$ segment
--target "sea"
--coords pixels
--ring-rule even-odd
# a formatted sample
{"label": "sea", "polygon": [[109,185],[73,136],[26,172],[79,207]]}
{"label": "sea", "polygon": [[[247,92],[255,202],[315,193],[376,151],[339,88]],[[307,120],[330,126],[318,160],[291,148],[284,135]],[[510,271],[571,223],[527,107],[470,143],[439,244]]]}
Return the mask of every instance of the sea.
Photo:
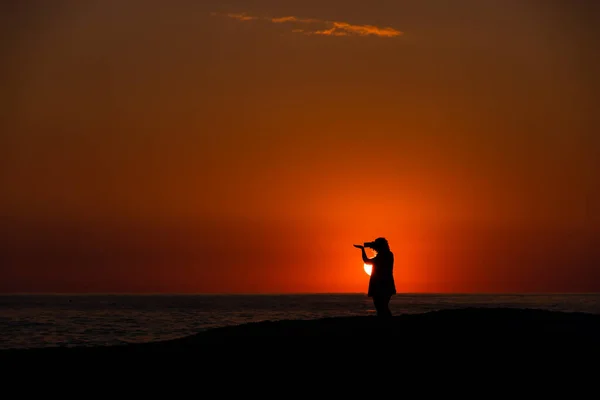
{"label": "sea", "polygon": [[[133,295],[111,294],[77,295],[60,294],[56,295],[0,295],[0,349],[110,345],[166,340],[188,336],[207,329],[267,320],[304,319],[315,319],[327,317],[362,316],[375,315],[371,299],[364,294],[228,295]],[[571,312],[582,312],[600,314],[600,294],[415,294],[398,294],[391,300],[390,307],[394,315],[421,313],[437,310],[471,307],[494,307],[531,308]]]}

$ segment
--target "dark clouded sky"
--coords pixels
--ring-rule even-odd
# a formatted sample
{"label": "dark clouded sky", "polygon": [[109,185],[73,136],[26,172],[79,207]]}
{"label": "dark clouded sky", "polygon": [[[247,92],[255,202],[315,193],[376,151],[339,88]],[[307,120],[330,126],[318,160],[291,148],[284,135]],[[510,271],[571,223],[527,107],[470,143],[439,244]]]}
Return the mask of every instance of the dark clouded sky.
{"label": "dark clouded sky", "polygon": [[0,7],[0,219],[0,292],[365,292],[367,279],[354,244],[386,235],[396,256],[398,290],[407,292],[600,291],[600,149],[598,25],[600,6],[595,1],[488,0],[414,0],[382,1],[332,0],[160,1],[156,0],[40,1],[4,1]]}

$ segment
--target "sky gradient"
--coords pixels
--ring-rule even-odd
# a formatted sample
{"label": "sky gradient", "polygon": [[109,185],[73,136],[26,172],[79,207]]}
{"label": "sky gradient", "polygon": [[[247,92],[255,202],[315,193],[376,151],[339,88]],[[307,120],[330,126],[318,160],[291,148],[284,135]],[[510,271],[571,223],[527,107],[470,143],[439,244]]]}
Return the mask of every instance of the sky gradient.
{"label": "sky gradient", "polygon": [[396,257],[395,274],[398,292],[600,292],[600,149],[598,20],[600,7],[595,1],[488,0],[429,0],[367,1],[350,0],[128,1],[20,0],[0,4],[0,107],[0,292],[261,293],[314,292],[366,292],[368,278],[354,244],[386,236]]}

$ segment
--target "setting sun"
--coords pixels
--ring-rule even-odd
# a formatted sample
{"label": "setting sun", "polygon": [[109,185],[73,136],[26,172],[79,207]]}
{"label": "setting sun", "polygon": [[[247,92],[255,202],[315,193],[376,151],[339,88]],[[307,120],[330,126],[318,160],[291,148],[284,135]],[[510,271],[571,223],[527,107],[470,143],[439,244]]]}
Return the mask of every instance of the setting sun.
{"label": "setting sun", "polygon": [[372,271],[372,265],[366,264],[364,264],[364,269],[366,273],[370,276]]}

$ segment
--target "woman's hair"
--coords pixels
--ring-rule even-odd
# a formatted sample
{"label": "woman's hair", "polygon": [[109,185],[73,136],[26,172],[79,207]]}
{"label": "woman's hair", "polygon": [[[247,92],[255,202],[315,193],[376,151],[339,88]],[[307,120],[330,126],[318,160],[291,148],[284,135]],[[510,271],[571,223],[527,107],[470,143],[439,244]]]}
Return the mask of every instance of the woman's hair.
{"label": "woman's hair", "polygon": [[388,241],[383,237],[379,237],[374,241],[375,247],[376,252],[381,252],[390,251],[390,249]]}

